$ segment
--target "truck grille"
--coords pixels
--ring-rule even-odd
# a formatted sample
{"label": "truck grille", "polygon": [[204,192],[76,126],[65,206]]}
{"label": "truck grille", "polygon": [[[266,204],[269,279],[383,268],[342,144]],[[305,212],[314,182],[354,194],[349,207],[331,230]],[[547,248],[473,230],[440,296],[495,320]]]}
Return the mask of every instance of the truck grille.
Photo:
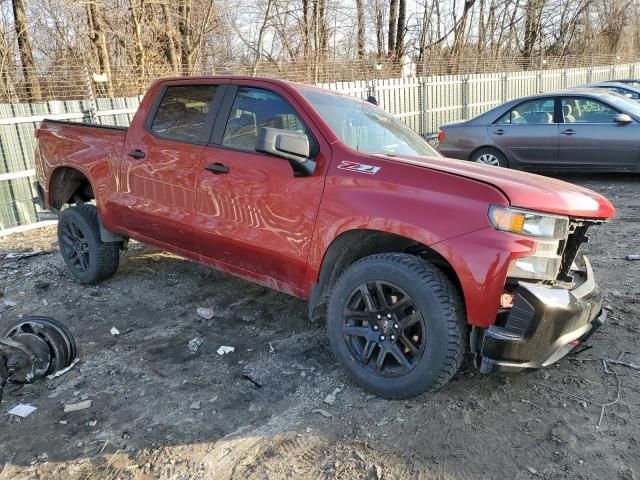
{"label": "truck grille", "polygon": [[563,252],[560,270],[557,279],[563,281],[573,281],[573,276],[569,274],[574,261],[582,244],[588,242],[589,238],[586,234],[589,227],[602,222],[594,220],[571,220],[569,228],[569,234],[562,247]]}

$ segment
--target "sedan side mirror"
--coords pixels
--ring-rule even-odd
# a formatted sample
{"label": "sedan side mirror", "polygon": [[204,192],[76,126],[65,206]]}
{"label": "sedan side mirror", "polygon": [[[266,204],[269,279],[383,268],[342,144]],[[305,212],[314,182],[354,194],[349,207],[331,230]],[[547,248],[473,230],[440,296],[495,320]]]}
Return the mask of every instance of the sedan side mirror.
{"label": "sedan side mirror", "polygon": [[272,154],[280,157],[300,163],[305,163],[308,159],[310,155],[310,149],[308,136],[304,133],[283,129],[263,127],[259,130],[256,142],[256,151]]}
{"label": "sedan side mirror", "polygon": [[622,113],[614,116],[614,122],[620,124],[627,124],[633,122],[632,118],[629,115]]}

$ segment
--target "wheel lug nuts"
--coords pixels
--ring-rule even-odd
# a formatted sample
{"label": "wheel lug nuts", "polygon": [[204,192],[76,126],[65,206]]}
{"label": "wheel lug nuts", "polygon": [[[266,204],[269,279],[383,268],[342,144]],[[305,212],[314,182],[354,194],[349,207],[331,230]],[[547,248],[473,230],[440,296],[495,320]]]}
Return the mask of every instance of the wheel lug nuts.
{"label": "wheel lug nuts", "polygon": [[400,326],[396,323],[392,326],[396,329],[400,328],[398,327]]}
{"label": "wheel lug nuts", "polygon": [[379,328],[377,325],[374,325],[373,328],[376,332]]}
{"label": "wheel lug nuts", "polygon": [[383,335],[381,335],[380,338],[381,341],[384,341],[385,340],[385,336]]}
{"label": "wheel lug nuts", "polygon": [[387,318],[390,319],[391,318],[391,314],[387,314]]}
{"label": "wheel lug nuts", "polygon": [[390,338],[392,341],[395,341],[396,338],[395,335],[391,335]]}
{"label": "wheel lug nuts", "polygon": [[381,315],[378,314],[377,317],[378,321],[379,320],[382,318]]}

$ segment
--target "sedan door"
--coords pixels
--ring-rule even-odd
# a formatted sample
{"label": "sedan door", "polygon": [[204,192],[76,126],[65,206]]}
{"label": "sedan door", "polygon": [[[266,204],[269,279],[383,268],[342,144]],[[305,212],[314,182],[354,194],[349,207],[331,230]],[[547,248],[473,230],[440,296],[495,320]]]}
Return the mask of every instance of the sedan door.
{"label": "sedan door", "polygon": [[559,166],[564,169],[613,169],[634,167],[638,165],[640,157],[640,124],[634,120],[627,123],[620,123],[615,120],[620,111],[601,101],[587,96],[568,96],[560,98],[563,116],[563,122],[560,126],[559,157]]}
{"label": "sedan door", "polygon": [[487,133],[493,141],[506,155],[512,166],[534,169],[543,169],[555,167],[558,156],[558,126],[555,113],[555,101],[553,97],[544,97],[527,100],[515,106],[488,127]]}

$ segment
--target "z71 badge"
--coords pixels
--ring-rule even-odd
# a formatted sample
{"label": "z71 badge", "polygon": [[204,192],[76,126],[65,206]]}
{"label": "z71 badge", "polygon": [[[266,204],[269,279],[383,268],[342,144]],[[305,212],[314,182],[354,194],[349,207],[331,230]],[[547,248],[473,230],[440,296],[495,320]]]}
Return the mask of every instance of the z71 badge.
{"label": "z71 badge", "polygon": [[339,169],[352,171],[371,175],[375,175],[381,168],[381,167],[358,163],[358,162],[345,161],[341,161],[341,163],[336,167]]}

